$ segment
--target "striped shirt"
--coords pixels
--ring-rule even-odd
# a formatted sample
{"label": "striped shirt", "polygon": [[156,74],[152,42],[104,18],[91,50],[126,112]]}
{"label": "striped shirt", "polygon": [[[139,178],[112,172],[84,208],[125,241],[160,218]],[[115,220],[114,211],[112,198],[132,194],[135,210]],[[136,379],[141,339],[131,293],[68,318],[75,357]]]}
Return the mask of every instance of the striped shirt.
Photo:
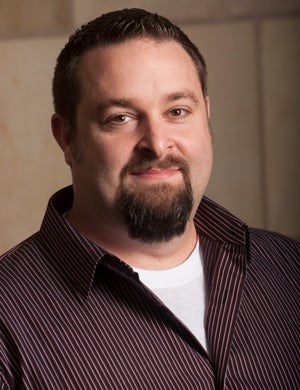
{"label": "striped shirt", "polygon": [[149,289],[140,282],[137,274],[124,262],[105,251],[71,227],[62,215],[71,207],[73,197],[72,188],[68,187],[55,194],[50,200],[40,231],[1,257],[0,268],[0,389],[226,389],[300,389],[299,366],[299,244],[280,235],[248,227],[227,211],[206,198],[202,200],[195,218],[195,223],[203,250],[206,291],[206,307],[205,326],[208,344],[207,353],[188,329]]}

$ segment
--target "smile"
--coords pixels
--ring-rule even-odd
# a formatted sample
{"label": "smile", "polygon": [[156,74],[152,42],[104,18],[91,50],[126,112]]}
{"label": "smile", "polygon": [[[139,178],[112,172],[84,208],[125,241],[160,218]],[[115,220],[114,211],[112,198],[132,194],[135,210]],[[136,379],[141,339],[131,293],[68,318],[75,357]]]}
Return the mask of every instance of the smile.
{"label": "smile", "polygon": [[135,176],[142,179],[167,179],[172,177],[176,175],[180,170],[177,168],[169,168],[165,169],[157,168],[153,168],[145,171],[143,171],[131,173]]}

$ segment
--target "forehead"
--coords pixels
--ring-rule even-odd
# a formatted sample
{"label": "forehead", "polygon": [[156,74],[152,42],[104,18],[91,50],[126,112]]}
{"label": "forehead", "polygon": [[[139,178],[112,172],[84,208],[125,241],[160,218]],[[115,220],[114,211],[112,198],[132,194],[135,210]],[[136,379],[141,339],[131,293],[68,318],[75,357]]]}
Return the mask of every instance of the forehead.
{"label": "forehead", "polygon": [[156,39],[149,37],[133,38],[127,39],[118,43],[103,45],[89,49],[82,55],[82,60],[94,55],[97,53],[99,54],[101,53],[104,57],[110,55],[117,55],[118,52],[124,48],[128,51],[140,51],[145,50],[148,48],[156,48],[158,49],[162,47],[167,48],[177,48],[177,50],[183,51],[189,58],[190,56],[180,43],[174,39]]}
{"label": "forehead", "polygon": [[187,84],[194,85],[197,89],[201,88],[199,77],[196,67],[192,59],[179,43],[173,40],[156,41],[148,38],[146,39],[134,39],[123,42],[119,44],[115,44],[93,49],[84,54],[78,66],[78,75],[82,93],[87,93],[91,94],[94,89],[109,91],[116,91],[124,88],[127,90],[140,90],[152,87],[161,90],[163,86],[170,86],[170,88],[177,83],[179,88],[180,82],[185,89]]}
{"label": "forehead", "polygon": [[[181,63],[182,66],[191,67],[197,72],[196,66],[190,56],[178,42],[174,40],[163,40],[159,41],[149,38],[134,38],[117,44],[113,44],[94,48],[88,51],[84,54],[79,62],[79,73],[94,72],[98,69],[105,69],[107,64],[115,67],[119,65],[128,65],[128,61],[132,63],[140,63],[146,66],[149,62],[154,60],[158,63],[168,62],[172,61],[175,65]],[[119,72],[123,71],[120,67]]]}

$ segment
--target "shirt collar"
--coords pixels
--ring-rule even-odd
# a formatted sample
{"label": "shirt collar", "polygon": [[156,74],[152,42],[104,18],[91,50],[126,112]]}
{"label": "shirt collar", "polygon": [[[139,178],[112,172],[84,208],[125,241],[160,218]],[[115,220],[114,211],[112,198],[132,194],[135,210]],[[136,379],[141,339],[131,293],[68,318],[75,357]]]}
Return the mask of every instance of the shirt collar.
{"label": "shirt collar", "polygon": [[[96,269],[99,262],[105,263],[125,273],[130,277],[135,277],[134,271],[126,264],[104,250],[94,242],[83,235],[71,226],[64,217],[65,212],[71,208],[73,200],[73,187],[69,186],[57,192],[50,198],[40,231],[40,235],[41,243],[47,255],[56,268],[68,279],[72,286],[82,297],[87,298],[94,279]],[[205,236],[210,239],[227,243],[240,245],[244,245],[246,241],[245,226],[241,221],[226,210],[204,196],[195,217],[195,225],[199,235]]]}
{"label": "shirt collar", "polygon": [[73,200],[73,187],[69,186],[57,192],[50,198],[44,219],[40,231],[40,237],[44,248],[50,260],[69,280],[73,288],[86,298],[92,283],[98,262],[106,255],[106,252],[93,242],[73,228],[67,221],[64,216],[65,212],[71,208]]}
{"label": "shirt collar", "polygon": [[227,210],[206,197],[203,197],[194,219],[195,225],[199,236],[204,236],[210,239],[221,243],[245,246],[247,242],[247,236],[248,226],[238,218],[236,217]]}

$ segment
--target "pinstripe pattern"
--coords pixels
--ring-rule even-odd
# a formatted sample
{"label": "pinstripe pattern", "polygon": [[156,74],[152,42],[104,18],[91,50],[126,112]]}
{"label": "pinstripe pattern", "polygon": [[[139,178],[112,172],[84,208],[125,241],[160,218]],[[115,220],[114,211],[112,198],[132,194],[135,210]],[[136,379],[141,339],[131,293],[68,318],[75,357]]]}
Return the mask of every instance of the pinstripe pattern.
{"label": "pinstripe pattern", "polygon": [[225,210],[207,199],[203,199],[195,220],[203,250],[207,301],[205,324],[209,348],[209,357],[186,327],[141,283],[131,268],[72,229],[60,215],[69,208],[72,200],[72,191],[70,187],[59,192],[51,199],[40,231],[3,256],[0,265],[1,290],[0,303],[0,389],[163,389],[299,389],[299,246],[291,240],[276,234],[248,228]]}

